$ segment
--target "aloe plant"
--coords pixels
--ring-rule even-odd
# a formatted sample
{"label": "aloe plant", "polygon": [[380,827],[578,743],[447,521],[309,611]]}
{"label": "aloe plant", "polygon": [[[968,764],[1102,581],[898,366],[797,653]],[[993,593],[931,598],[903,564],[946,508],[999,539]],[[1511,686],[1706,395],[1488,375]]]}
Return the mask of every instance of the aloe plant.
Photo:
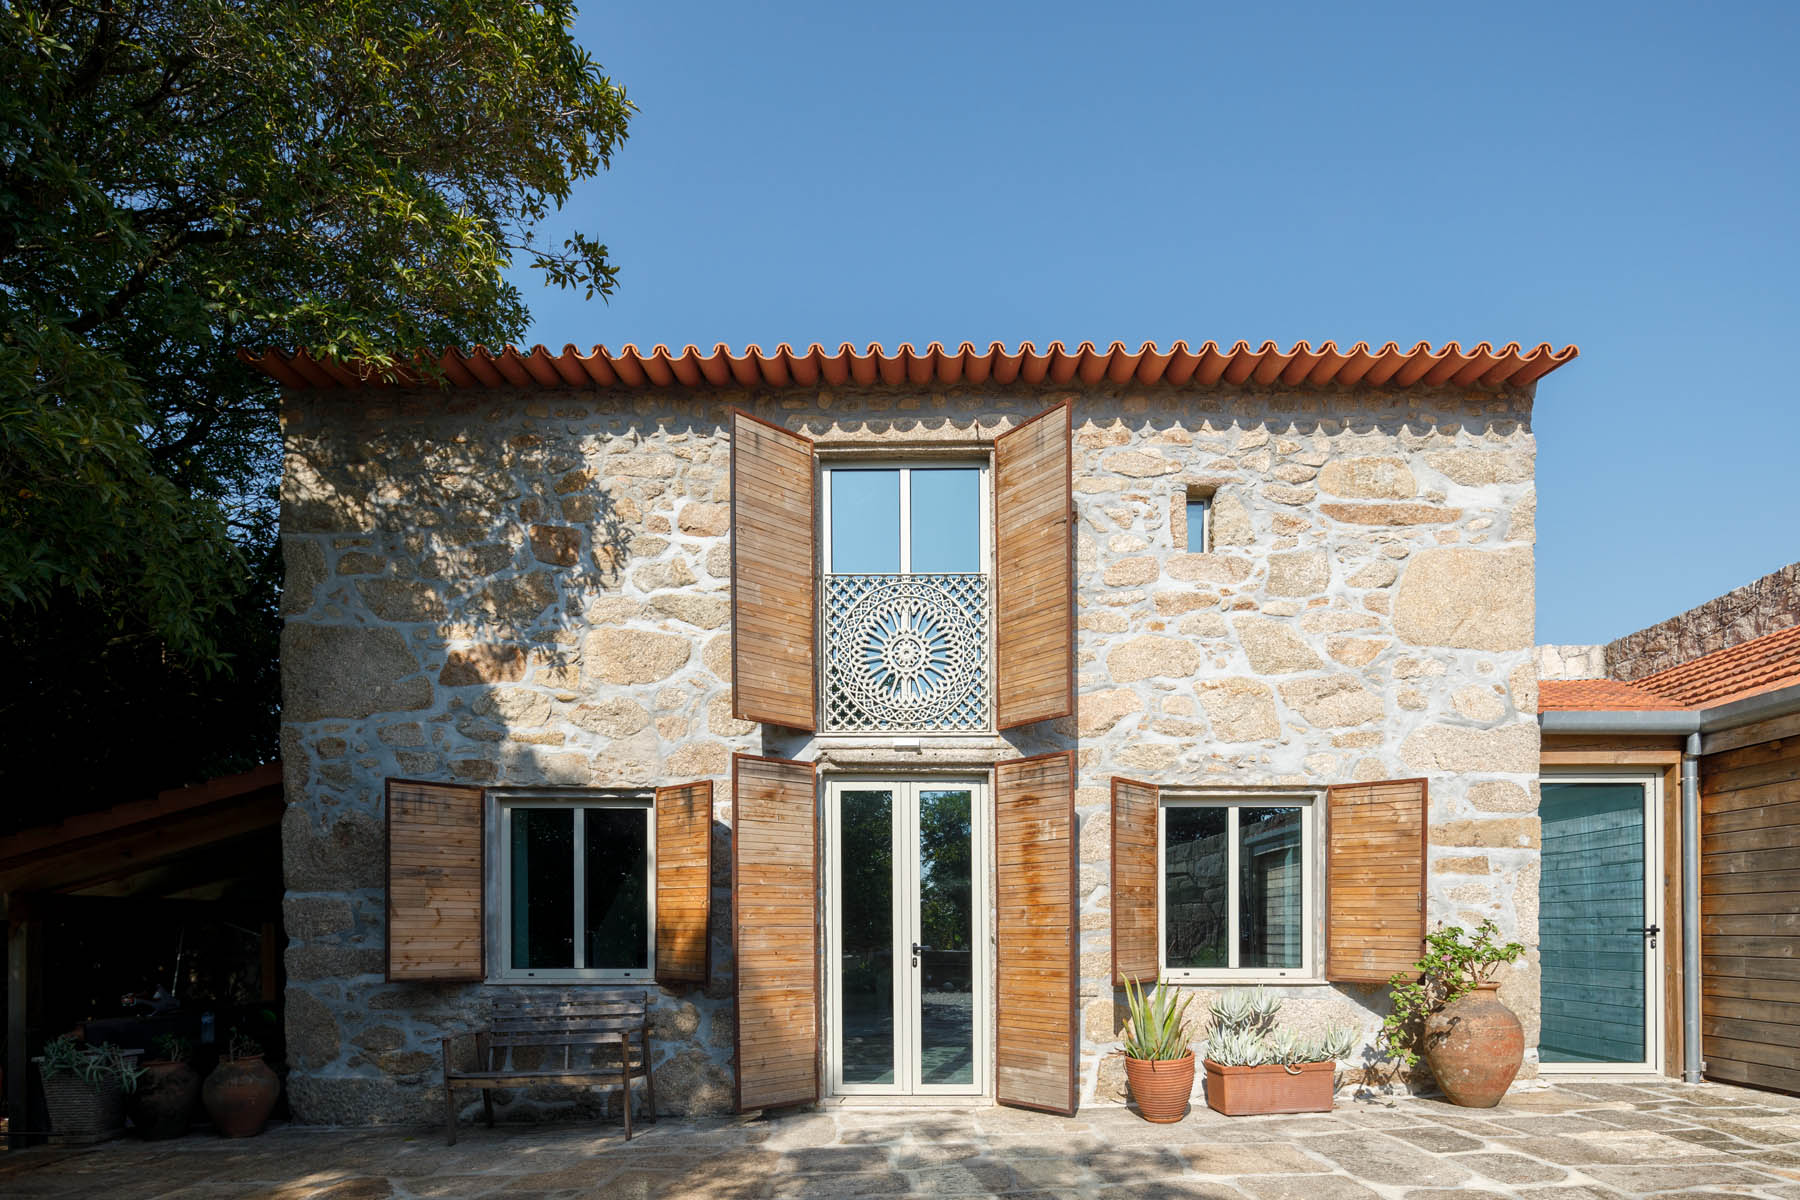
{"label": "aloe plant", "polygon": [[1191,995],[1182,996],[1177,1004],[1176,995],[1160,980],[1148,995],[1135,980],[1126,980],[1126,993],[1131,1017],[1125,1031],[1124,1051],[1127,1057],[1141,1060],[1160,1061],[1178,1060],[1190,1053],[1185,1024],[1185,1013],[1192,999]]}
{"label": "aloe plant", "polygon": [[1302,1035],[1275,1025],[1275,1018],[1283,1004],[1279,994],[1259,987],[1252,989],[1227,989],[1212,1000],[1208,1008],[1213,1019],[1206,1045],[1206,1056],[1219,1065],[1243,1067],[1271,1064],[1284,1066],[1291,1071],[1299,1064],[1336,1061],[1349,1056],[1357,1041],[1355,1030],[1336,1026],[1317,1036]]}

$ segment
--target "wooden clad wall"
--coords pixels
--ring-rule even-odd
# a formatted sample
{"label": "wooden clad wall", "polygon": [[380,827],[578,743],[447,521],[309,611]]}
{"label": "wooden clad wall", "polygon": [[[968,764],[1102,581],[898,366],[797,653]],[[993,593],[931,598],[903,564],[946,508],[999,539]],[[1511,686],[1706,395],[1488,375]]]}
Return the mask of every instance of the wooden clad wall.
{"label": "wooden clad wall", "polygon": [[1708,736],[1701,762],[1701,927],[1702,1054],[1709,1078],[1800,1093],[1800,715],[1765,723],[1762,732],[1786,735],[1744,745],[1738,736]]}
{"label": "wooden clad wall", "polygon": [[1074,799],[1075,763],[1072,751],[998,763],[995,768],[995,833],[997,853],[997,963],[996,1098],[999,1103],[1069,1115],[1076,1111],[1078,1078],[1076,858]]}
{"label": "wooden clad wall", "polygon": [[810,730],[816,725],[816,637],[815,478],[812,441],[742,412],[733,412],[731,436],[733,712],[739,719]]}
{"label": "wooden clad wall", "polygon": [[481,788],[389,779],[386,786],[388,916],[387,921],[388,979],[413,981],[468,981],[485,979],[484,922],[484,793]]}
{"label": "wooden clad wall", "polygon": [[733,838],[733,900],[737,1066],[737,1107],[739,1112],[815,1102],[820,1094],[818,1059],[820,1029],[818,873],[819,851],[814,764],[739,754],[734,757]]}
{"label": "wooden clad wall", "polygon": [[1072,497],[1071,411],[1065,403],[998,437],[995,443],[995,514],[997,726],[1002,729],[1070,715],[1074,712],[1074,579]]}
{"label": "wooden clad wall", "polygon": [[1159,976],[1157,831],[1160,796],[1158,786],[1114,777],[1111,792],[1111,910],[1113,973],[1116,984],[1132,980],[1142,985],[1154,982]]}
{"label": "wooden clad wall", "polygon": [[1425,932],[1426,864],[1428,797],[1424,778],[1337,786],[1327,790],[1327,978],[1333,981],[1384,982],[1395,973],[1409,970],[1422,952]]}
{"label": "wooden clad wall", "polygon": [[711,863],[712,783],[706,782],[657,788],[655,799],[656,978],[660,983],[705,982],[708,977],[708,925],[711,891]]}

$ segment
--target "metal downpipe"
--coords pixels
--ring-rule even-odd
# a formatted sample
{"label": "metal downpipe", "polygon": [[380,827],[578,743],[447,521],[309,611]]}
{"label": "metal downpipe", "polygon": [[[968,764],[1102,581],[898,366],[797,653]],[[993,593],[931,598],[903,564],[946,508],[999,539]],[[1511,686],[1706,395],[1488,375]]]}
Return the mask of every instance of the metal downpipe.
{"label": "metal downpipe", "polygon": [[1681,765],[1682,950],[1683,1026],[1683,1077],[1687,1083],[1700,1083],[1702,1076],[1701,1033],[1700,872],[1700,807],[1698,766],[1702,736],[1694,731],[1688,735]]}

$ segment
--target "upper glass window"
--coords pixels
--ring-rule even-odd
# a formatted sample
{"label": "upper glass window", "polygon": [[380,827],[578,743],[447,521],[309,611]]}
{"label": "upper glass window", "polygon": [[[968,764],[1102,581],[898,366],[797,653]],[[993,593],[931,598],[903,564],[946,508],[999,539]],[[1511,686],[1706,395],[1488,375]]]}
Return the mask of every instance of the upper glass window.
{"label": "upper glass window", "polygon": [[653,822],[648,798],[587,796],[576,798],[502,798],[499,809],[502,883],[500,890],[501,974],[514,979],[642,979],[650,976],[653,959]]}
{"label": "upper glass window", "polygon": [[983,569],[983,467],[971,466],[832,467],[825,472],[828,503],[827,573],[843,574],[980,573]]}
{"label": "upper glass window", "polygon": [[1161,868],[1159,917],[1162,969],[1170,979],[1205,978],[1234,974],[1270,977],[1310,977],[1312,969],[1314,810],[1310,798],[1294,800],[1217,801],[1171,798],[1163,803],[1159,853]]}

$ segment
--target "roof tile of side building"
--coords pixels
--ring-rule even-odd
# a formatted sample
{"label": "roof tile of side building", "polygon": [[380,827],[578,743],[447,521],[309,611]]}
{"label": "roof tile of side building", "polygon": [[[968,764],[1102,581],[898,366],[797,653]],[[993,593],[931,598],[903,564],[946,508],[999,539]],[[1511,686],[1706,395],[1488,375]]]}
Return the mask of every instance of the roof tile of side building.
{"label": "roof tile of side building", "polygon": [[[1028,341],[1011,351],[998,341],[981,350],[967,341],[952,349],[935,342],[919,350],[904,342],[892,352],[872,343],[863,351],[846,342],[833,351],[815,343],[800,351],[783,343],[767,353],[754,344],[736,356],[722,343],[707,353],[690,344],[677,353],[660,344],[645,352],[629,344],[616,353],[598,345],[585,355],[569,344],[557,355],[539,344],[524,352],[510,345],[497,350],[450,348],[420,360],[434,362],[450,385],[466,388],[673,387],[767,388],[829,386],[997,384],[1226,386],[1395,388],[1445,386],[1500,390],[1523,388],[1579,355],[1576,347],[1477,344],[1465,351],[1456,341],[1437,348],[1424,341],[1412,346],[1297,342],[1285,352],[1273,340],[1256,347],[1240,340],[1226,349],[1209,340],[1195,348],[1180,340],[1165,350],[1147,341],[1134,351],[1118,341],[1102,349],[1087,341],[1071,348],[1057,340],[1041,350]],[[290,388],[324,389],[418,383],[416,370],[382,373],[298,351],[239,351],[239,358]]]}
{"label": "roof tile of side building", "polygon": [[1709,707],[1800,683],[1800,624],[1701,657],[1632,682],[1607,679],[1541,682],[1538,711],[1576,711],[1665,710]]}

